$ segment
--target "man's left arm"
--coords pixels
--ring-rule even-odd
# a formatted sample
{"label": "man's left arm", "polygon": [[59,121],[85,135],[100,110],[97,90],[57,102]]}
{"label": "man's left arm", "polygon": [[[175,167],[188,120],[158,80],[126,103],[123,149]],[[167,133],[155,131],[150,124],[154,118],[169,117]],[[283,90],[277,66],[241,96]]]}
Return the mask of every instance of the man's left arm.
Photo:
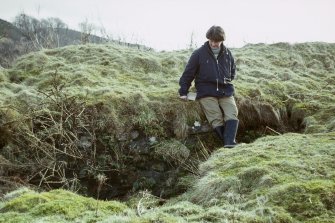
{"label": "man's left arm", "polygon": [[230,69],[231,76],[231,80],[234,80],[236,77],[236,66],[234,58],[231,53],[230,51],[231,58],[230,56],[231,60],[231,65],[230,67],[231,71]]}

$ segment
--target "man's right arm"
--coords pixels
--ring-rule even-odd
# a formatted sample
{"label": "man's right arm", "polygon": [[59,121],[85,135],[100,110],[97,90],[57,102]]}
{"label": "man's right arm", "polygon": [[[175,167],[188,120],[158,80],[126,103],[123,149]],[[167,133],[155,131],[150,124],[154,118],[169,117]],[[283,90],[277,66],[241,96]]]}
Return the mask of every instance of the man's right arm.
{"label": "man's right arm", "polygon": [[199,65],[198,54],[196,50],[191,56],[180,79],[179,82],[180,87],[179,92],[180,98],[186,100],[187,100],[187,96],[189,88],[190,88],[191,84],[195,77],[198,70]]}

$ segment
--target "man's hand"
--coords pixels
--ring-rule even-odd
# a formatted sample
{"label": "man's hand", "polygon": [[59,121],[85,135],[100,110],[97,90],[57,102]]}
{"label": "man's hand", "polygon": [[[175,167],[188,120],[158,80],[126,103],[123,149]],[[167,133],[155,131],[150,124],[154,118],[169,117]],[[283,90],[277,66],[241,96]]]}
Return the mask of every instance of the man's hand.
{"label": "man's hand", "polygon": [[188,100],[187,95],[182,95],[184,96],[180,96],[180,99],[187,101]]}

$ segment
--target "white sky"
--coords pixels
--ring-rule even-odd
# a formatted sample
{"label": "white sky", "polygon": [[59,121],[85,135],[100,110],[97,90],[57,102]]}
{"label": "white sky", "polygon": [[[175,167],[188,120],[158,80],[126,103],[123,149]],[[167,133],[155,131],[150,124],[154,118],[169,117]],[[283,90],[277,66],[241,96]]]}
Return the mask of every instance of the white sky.
{"label": "white sky", "polygon": [[83,0],[0,0],[0,18],[11,22],[18,13],[23,12],[36,18],[58,17],[73,29],[79,30],[78,24],[86,20],[98,26],[103,26],[112,37],[147,45],[158,50],[171,50],[187,48],[190,42],[192,33],[198,47],[206,41],[205,34],[209,27],[213,25],[219,25],[224,28],[227,38],[225,44],[230,47],[240,47],[247,43],[302,42],[318,41],[335,43],[335,0],[208,0]]}

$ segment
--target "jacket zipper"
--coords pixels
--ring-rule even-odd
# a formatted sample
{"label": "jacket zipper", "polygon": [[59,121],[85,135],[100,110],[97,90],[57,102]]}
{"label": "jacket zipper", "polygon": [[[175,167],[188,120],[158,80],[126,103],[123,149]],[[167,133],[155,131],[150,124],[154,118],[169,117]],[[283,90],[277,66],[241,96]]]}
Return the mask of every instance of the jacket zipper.
{"label": "jacket zipper", "polygon": [[[218,72],[219,74],[219,68],[218,59],[216,59]],[[219,91],[218,84],[218,75],[216,79],[217,83],[217,91]]]}
{"label": "jacket zipper", "polygon": [[[216,79],[217,83],[217,91],[219,91],[218,84],[218,79],[220,75],[221,77],[220,73],[219,64],[218,58],[216,59],[217,67],[218,75]],[[223,75],[223,83],[226,84],[226,81]]]}
{"label": "jacket zipper", "polygon": [[[217,67],[217,73],[218,71],[216,79],[217,85],[217,89],[215,90],[219,91],[219,82],[218,84],[220,74],[219,63],[218,58],[215,58],[215,57],[212,51],[210,51],[213,57],[216,61]],[[224,84],[226,84],[225,78],[223,77]],[[220,58],[224,52],[219,56]]]}

